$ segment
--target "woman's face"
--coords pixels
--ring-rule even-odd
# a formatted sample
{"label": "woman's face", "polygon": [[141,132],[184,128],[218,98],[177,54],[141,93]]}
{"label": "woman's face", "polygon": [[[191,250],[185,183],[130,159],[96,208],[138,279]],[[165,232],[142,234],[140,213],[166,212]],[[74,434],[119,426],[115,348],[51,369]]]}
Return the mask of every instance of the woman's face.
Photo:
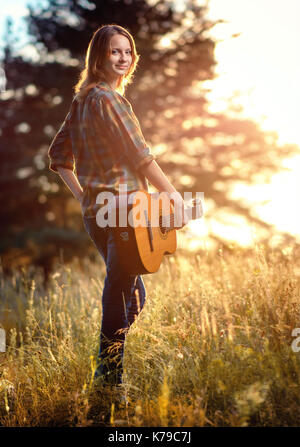
{"label": "woman's face", "polygon": [[111,38],[110,45],[111,52],[110,55],[106,61],[104,67],[110,81],[117,81],[121,75],[126,75],[132,63],[132,54],[130,42],[128,38],[120,34],[116,34]]}

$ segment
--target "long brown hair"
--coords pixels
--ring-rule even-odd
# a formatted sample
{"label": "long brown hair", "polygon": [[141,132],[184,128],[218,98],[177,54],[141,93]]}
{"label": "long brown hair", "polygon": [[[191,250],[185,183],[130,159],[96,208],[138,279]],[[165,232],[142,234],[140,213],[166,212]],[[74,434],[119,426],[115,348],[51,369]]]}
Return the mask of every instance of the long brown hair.
{"label": "long brown hair", "polygon": [[121,75],[116,89],[119,93],[124,94],[125,86],[130,84],[140,56],[137,53],[134,40],[130,33],[126,29],[121,26],[113,24],[108,25],[103,25],[95,31],[92,38],[89,43],[85,60],[85,67],[82,71],[78,82],[74,88],[77,100],[81,101],[92,87],[102,80],[107,82],[107,81],[103,67],[105,62],[111,53],[110,42],[113,35],[120,34],[128,38],[131,47],[132,57],[132,62],[128,71],[125,75]]}

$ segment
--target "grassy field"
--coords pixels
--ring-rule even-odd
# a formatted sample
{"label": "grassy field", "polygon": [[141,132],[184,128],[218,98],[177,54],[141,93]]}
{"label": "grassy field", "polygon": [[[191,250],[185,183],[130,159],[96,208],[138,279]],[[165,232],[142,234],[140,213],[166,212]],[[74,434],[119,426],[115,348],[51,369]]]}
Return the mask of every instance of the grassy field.
{"label": "grassy field", "polygon": [[300,426],[300,354],[292,349],[292,330],[300,326],[299,288],[300,284],[300,253],[295,249],[289,249],[284,253],[258,246],[246,251],[235,247],[223,253],[220,249],[216,254],[206,252],[185,256],[181,253],[166,259],[158,273],[144,277],[148,295],[147,304],[127,336],[125,361],[124,388],[128,398],[128,405],[118,404],[114,390],[93,387],[92,375],[97,351],[101,312],[100,301],[105,269],[100,260],[98,266],[86,260],[82,269],[75,261],[69,266],[57,265],[47,290],[43,290],[41,274],[33,269],[16,274],[11,278],[5,278],[1,274],[0,322],[7,334],[7,351],[0,354],[0,425],[5,426],[218,426]]}

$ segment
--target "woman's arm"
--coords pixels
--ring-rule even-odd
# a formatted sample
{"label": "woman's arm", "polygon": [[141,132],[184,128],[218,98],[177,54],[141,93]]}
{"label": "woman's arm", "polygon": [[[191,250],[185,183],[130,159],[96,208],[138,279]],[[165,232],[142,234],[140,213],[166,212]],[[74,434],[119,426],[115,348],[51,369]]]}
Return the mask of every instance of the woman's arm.
{"label": "woman's arm", "polygon": [[[144,166],[139,169],[143,174],[155,188],[162,192],[163,191],[169,193],[169,194],[177,192],[174,186],[170,182],[154,159],[151,162]],[[77,178],[72,170],[58,166],[57,170],[60,176],[71,191],[74,196],[77,200],[81,201],[83,193],[81,186],[79,183]]]}
{"label": "woman's arm", "polygon": [[169,193],[169,194],[177,192],[175,188],[170,182],[155,160],[152,160],[151,162],[145,165],[140,168],[140,171],[158,191],[163,192],[163,191]]}
{"label": "woman's arm", "polygon": [[[181,217],[181,212],[183,212],[182,218],[183,219],[179,221],[182,222],[183,226],[189,221],[184,210],[184,202],[181,195],[170,182],[154,159],[151,162],[144,166],[139,169],[145,176],[153,186],[161,192],[165,192],[172,195],[172,199],[176,202]],[[58,173],[70,190],[75,198],[81,203],[83,196],[83,191],[79,183],[77,178],[72,170],[60,167],[57,168]]]}
{"label": "woman's arm", "polygon": [[72,170],[70,169],[63,168],[58,166],[57,170],[60,176],[71,191],[75,198],[80,202],[81,202],[83,195],[83,191],[81,186],[79,183],[77,178]]}
{"label": "woman's arm", "polygon": [[188,217],[184,209],[184,202],[182,196],[170,182],[155,160],[152,160],[151,162],[141,167],[140,171],[158,191],[167,193],[171,195],[171,199],[173,199],[178,213],[178,217],[179,227],[183,226],[188,223]]}

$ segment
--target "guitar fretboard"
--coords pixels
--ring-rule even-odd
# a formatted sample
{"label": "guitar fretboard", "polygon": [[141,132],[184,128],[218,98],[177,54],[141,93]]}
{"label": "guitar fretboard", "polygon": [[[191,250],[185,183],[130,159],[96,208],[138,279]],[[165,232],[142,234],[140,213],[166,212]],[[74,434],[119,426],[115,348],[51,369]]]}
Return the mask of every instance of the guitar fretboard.
{"label": "guitar fretboard", "polygon": [[[177,222],[175,219],[175,215],[176,214],[172,213],[170,215],[166,216],[161,216],[160,219],[159,225],[161,229],[163,229],[165,233],[166,232],[181,226],[181,222]],[[189,220],[192,220],[196,219],[201,218],[203,214],[203,210],[201,201],[197,201],[192,207],[189,207],[185,208],[185,211]]]}

